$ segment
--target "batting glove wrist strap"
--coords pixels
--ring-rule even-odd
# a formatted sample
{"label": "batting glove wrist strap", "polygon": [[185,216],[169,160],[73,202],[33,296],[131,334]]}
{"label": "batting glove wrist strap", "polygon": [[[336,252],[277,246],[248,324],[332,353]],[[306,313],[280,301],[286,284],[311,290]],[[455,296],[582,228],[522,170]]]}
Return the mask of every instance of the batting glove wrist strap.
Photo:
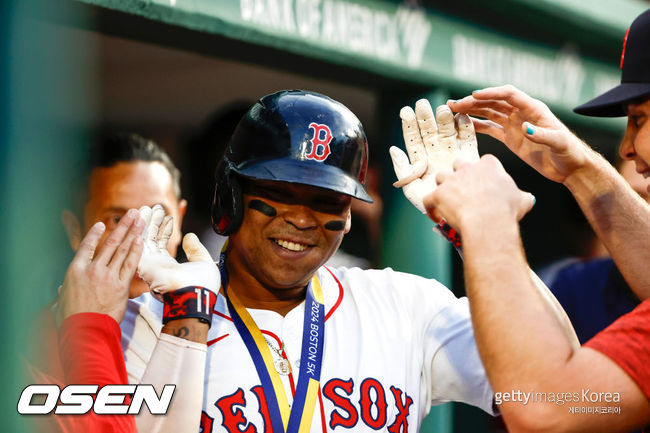
{"label": "batting glove wrist strap", "polygon": [[196,286],[187,286],[174,291],[167,292],[162,295],[164,303],[163,314],[163,324],[173,320],[189,318],[195,318],[204,323],[211,324],[212,312],[217,300],[217,295],[204,287]]}
{"label": "batting glove wrist strap", "polygon": [[462,244],[460,234],[445,221],[442,219],[441,223],[436,226],[435,229],[438,233],[444,237],[447,241],[453,245],[456,250],[460,251],[462,248]]}

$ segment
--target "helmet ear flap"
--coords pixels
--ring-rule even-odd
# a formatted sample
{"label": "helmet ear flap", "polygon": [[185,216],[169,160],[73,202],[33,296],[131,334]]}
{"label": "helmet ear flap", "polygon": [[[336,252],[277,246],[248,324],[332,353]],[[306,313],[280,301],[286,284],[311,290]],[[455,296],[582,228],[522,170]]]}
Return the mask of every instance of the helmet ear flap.
{"label": "helmet ear flap", "polygon": [[227,236],[237,231],[241,224],[243,217],[243,199],[241,187],[239,180],[234,172],[232,171],[230,162],[224,157],[217,167],[216,176],[215,194],[212,206],[212,226],[216,233],[220,235]]}
{"label": "helmet ear flap", "polygon": [[224,234],[225,235],[229,235],[236,232],[241,225],[243,218],[244,211],[243,208],[243,194],[240,179],[231,171],[229,180],[232,202],[232,219]]}

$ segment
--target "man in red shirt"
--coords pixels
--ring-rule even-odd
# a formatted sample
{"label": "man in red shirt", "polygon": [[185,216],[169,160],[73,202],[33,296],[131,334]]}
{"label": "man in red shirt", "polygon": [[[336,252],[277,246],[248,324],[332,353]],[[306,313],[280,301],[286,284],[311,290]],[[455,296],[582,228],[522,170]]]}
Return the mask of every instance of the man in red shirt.
{"label": "man in red shirt", "polygon": [[[477,163],[456,162],[454,173],[440,173],[437,178],[439,186],[425,201],[430,216],[437,221],[442,217],[462,233],[465,262],[465,278],[478,348],[509,431],[627,431],[650,423],[650,223],[650,209],[608,162],[569,131],[542,102],[535,100],[510,85],[480,90],[461,100],[447,103],[453,110],[487,118],[473,121],[476,130],[499,139],[521,158],[551,180],[562,183],[569,188],[631,287],[644,302],[579,348],[574,350],[556,322],[539,300],[528,272],[517,221],[534,205],[530,194],[520,191],[495,157],[487,154]],[[624,158],[635,161],[637,171],[650,179],[650,10],[638,16],[628,32],[622,62],[622,84],[575,110],[580,113],[601,116],[628,115],[628,125],[620,152]]]}
{"label": "man in red shirt", "polygon": [[[107,242],[118,243],[114,236],[125,223],[139,221],[138,207],[156,205],[169,214],[169,220],[165,220],[168,229],[163,237],[168,253],[175,256],[181,239],[180,227],[186,206],[180,191],[180,174],[167,154],[153,142],[135,134],[114,134],[96,143],[90,151],[91,167],[87,182],[80,186],[80,205],[75,213],[66,211],[63,216],[64,224],[76,256],[89,257],[88,251],[80,252],[82,233],[87,232],[86,240],[94,240],[93,250],[98,246],[102,252]],[[78,289],[72,295],[64,282],[57,303],[43,311],[35,328],[36,355],[30,357],[31,368],[35,383],[78,384],[129,384],[129,376],[123,376],[124,358],[120,339],[122,334],[118,325],[125,315],[128,300],[149,291],[149,286],[133,273],[126,281],[125,291],[108,298]],[[154,385],[159,394],[164,383],[177,384],[167,416],[152,416],[145,407],[136,418],[138,430],[150,432],[181,431],[178,426],[185,426],[186,431],[194,431],[199,424],[202,390],[202,383],[186,379],[185,369],[191,369],[195,362],[204,363],[208,325],[195,318],[183,318],[162,324],[161,317],[141,318],[137,310],[131,310],[131,320],[145,320],[160,339],[147,360],[147,372],[141,383]],[[93,420],[94,414],[83,416],[49,416],[67,432],[66,423],[72,422],[76,431],[82,431],[84,419]],[[94,273],[99,267],[91,266],[86,277],[77,285],[92,284],[104,287],[107,279],[91,280],[102,276]],[[111,317],[75,313],[95,310],[87,308],[89,302],[112,309]],[[102,415],[97,418],[104,422],[111,418],[118,418],[117,431],[125,431],[123,422],[133,423],[132,417]],[[198,239],[191,235],[184,243],[185,252],[191,262]],[[66,278],[76,269],[74,262],[70,266]],[[98,230],[97,223],[102,227],[96,240],[92,235]],[[112,369],[110,376],[100,366]],[[88,366],[81,369],[79,361]],[[102,341],[97,347],[93,340]]]}

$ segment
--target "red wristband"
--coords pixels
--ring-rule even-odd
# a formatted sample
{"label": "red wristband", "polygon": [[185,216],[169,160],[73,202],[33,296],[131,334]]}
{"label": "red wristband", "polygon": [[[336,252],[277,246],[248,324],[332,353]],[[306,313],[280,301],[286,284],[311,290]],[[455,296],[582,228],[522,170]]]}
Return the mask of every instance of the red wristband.
{"label": "red wristband", "polygon": [[204,323],[211,324],[212,312],[217,300],[217,295],[204,287],[196,286],[188,286],[174,291],[163,293],[164,306],[163,311],[163,325],[172,320],[190,318],[195,318]]}
{"label": "red wristband", "polygon": [[460,234],[445,221],[443,219],[438,226],[438,231],[447,241],[453,245],[455,249],[460,251],[462,248],[462,244]]}

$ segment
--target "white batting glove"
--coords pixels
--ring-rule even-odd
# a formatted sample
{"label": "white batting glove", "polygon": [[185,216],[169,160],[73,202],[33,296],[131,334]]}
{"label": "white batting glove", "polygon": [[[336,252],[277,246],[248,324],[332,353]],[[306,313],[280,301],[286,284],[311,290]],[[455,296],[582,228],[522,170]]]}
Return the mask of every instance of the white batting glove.
{"label": "white batting glove", "polygon": [[219,270],[206,248],[202,245],[196,235],[192,233],[187,233],[183,239],[182,245],[189,262],[179,264],[169,253],[167,249],[167,243],[172,233],[173,227],[173,218],[166,216],[162,206],[156,205],[152,208],[145,206],[139,209],[140,214],[146,224],[143,234],[144,238],[144,250],[138,266],[138,275],[149,284],[151,292],[158,298],[164,293],[189,286],[198,286],[203,287],[218,295],[221,283]]}
{"label": "white batting glove", "polygon": [[438,172],[447,170],[452,172],[455,159],[460,159],[471,162],[479,160],[476,137],[472,121],[467,115],[459,114],[455,117],[448,106],[444,105],[438,106],[436,112],[438,124],[428,99],[421,99],[416,102],[415,111],[409,106],[403,107],[400,111],[404,139],[408,156],[398,147],[392,146],[389,150],[396,175],[398,179],[393,185],[397,187],[401,187],[407,199],[422,213],[426,213],[423,198],[435,190],[436,186],[435,176]]}

